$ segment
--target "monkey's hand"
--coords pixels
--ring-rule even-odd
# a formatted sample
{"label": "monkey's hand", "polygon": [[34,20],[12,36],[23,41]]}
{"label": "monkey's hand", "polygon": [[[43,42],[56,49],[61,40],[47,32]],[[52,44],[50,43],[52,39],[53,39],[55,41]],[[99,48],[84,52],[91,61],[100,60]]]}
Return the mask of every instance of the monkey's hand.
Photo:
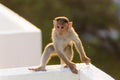
{"label": "monkey's hand", "polygon": [[88,66],[91,61],[89,57],[88,59],[87,55],[86,57],[82,57],[82,61],[81,59],[82,62],[87,64]]}
{"label": "monkey's hand", "polygon": [[29,70],[36,71],[46,71],[45,67],[39,66],[41,67],[32,68],[28,68]]}
{"label": "monkey's hand", "polygon": [[77,74],[78,74],[78,70],[76,69],[76,65],[73,63],[72,62],[69,66],[69,67],[72,72],[72,73]]}

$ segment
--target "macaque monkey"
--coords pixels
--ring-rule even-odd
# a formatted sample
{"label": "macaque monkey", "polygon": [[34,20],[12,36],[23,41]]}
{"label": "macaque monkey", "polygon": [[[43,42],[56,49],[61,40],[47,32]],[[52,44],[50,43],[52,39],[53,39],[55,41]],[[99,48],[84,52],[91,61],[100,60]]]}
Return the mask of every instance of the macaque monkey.
{"label": "macaque monkey", "polygon": [[71,71],[75,74],[79,73],[78,72],[78,69],[77,71],[75,63],[72,62],[73,54],[73,49],[72,47],[74,43],[75,45],[75,46],[80,56],[81,62],[86,63],[88,65],[90,63],[90,59],[86,56],[83,46],[80,39],[72,26],[72,22],[70,22],[68,18],[63,16],[61,17],[56,17],[53,21],[52,37],[52,43],[49,43],[45,48],[41,57],[41,63],[38,67],[34,68],[29,68],[29,70],[38,71],[46,71],[45,67],[46,67],[47,62],[48,62],[50,57],[52,56],[50,55],[56,53],[60,59],[61,61],[61,63],[65,63],[65,67],[69,67]]}

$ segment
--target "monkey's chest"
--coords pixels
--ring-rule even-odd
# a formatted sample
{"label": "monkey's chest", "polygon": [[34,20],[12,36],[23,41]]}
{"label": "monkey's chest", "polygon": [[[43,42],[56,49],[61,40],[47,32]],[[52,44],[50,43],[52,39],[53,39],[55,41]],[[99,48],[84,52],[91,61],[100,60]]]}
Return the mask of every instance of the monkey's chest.
{"label": "monkey's chest", "polygon": [[61,40],[63,42],[61,44],[63,48],[64,48],[70,44],[71,42],[71,40],[66,38]]}

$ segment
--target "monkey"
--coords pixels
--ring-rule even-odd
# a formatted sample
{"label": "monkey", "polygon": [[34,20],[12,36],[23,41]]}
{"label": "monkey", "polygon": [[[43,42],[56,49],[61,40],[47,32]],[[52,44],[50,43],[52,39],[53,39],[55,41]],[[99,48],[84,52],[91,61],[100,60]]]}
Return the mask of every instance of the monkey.
{"label": "monkey", "polygon": [[73,56],[73,45],[75,45],[75,47],[80,56],[81,62],[86,63],[88,65],[90,62],[90,58],[88,57],[87,56],[85,52],[81,41],[78,35],[75,31],[72,25],[72,21],[68,21],[70,20],[66,17],[64,16],[58,16],[60,17],[55,17],[53,21],[53,27],[51,35],[52,33],[52,42],[48,44],[45,48],[41,57],[41,58],[40,62],[41,61],[39,66],[35,68],[29,68],[29,70],[38,71],[46,71],[46,65],[51,57],[52,54],[55,54],[60,58],[61,64],[65,64],[65,66],[70,68],[71,72],[75,74],[78,74],[78,69],[77,71],[76,66],[74,62],[72,62]]}

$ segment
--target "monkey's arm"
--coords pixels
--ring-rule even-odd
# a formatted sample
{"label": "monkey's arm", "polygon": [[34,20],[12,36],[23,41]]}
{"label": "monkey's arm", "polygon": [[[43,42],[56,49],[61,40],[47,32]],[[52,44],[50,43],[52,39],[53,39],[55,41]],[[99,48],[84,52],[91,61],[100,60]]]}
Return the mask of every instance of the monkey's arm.
{"label": "monkey's arm", "polygon": [[73,36],[73,40],[75,44],[75,46],[77,50],[80,55],[81,59],[81,61],[86,63],[87,64],[91,63],[90,62],[90,59],[87,57],[83,47],[82,43],[80,39],[76,33],[74,33]]}
{"label": "monkey's arm", "polygon": [[69,65],[73,62],[69,61],[69,60],[64,54],[63,47],[62,49],[62,44],[60,42],[56,42],[55,47],[55,49],[59,57],[68,65]]}
{"label": "monkey's arm", "polygon": [[60,43],[57,45],[58,44],[55,45],[56,51],[58,55],[60,58],[61,59],[65,62],[65,64],[69,66],[70,69],[73,73],[78,74],[78,70],[76,69],[76,65],[67,58],[64,54],[64,52]]}

